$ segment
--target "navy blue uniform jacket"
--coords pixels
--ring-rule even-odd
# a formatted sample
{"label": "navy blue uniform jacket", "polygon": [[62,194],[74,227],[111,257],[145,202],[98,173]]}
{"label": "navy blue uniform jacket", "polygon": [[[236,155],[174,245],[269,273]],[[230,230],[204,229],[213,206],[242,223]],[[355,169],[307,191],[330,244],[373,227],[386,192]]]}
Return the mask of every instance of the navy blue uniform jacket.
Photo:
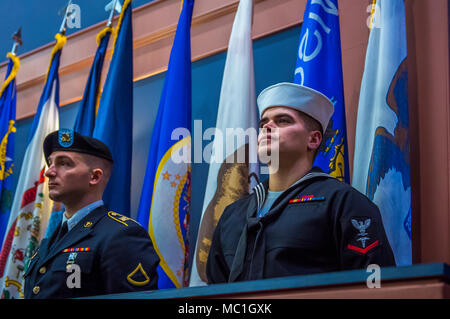
{"label": "navy blue uniform jacket", "polygon": [[[158,279],[156,271],[159,259],[153,247],[150,237],[144,228],[131,219],[116,213],[107,210],[105,206],[101,206],[91,212],[78,223],[58,242],[49,249],[48,245],[49,239],[44,239],[30,262],[24,275],[25,279],[25,285],[24,292],[25,298],[71,298],[143,290],[150,290],[157,289],[157,283]],[[71,264],[79,265],[80,279],[77,286],[75,270]]]}
{"label": "navy blue uniform jacket", "polygon": [[261,218],[256,217],[257,212],[263,205],[268,188],[268,181],[261,183],[254,188],[254,192],[246,197],[231,204],[224,211],[215,230],[208,258],[206,271],[209,283],[218,283],[327,272],[352,269],[364,268],[371,264],[382,266],[394,266],[395,262],[392,250],[385,233],[381,216],[378,207],[365,196],[350,186],[324,173],[319,168],[313,168],[301,181],[293,185],[279,196],[266,215]]}

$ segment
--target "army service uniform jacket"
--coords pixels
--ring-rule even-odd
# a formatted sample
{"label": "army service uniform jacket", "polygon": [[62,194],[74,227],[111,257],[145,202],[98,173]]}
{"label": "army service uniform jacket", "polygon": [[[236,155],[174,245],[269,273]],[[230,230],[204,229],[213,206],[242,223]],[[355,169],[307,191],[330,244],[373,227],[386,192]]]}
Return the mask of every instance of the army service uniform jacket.
{"label": "army service uniform jacket", "polygon": [[143,290],[150,290],[157,289],[157,283],[158,279],[156,271],[159,259],[154,249],[150,238],[145,229],[132,219],[107,210],[105,206],[101,206],[88,214],[57,242],[49,248],[49,239],[43,239],[41,244],[31,260],[24,275],[25,281],[24,298],[71,298]]}
{"label": "army service uniform jacket", "polygon": [[371,264],[382,266],[394,266],[395,262],[392,251],[385,233],[379,209],[366,197],[350,186],[324,173],[318,168],[313,168],[309,173],[279,196],[266,215],[260,218],[256,217],[258,211],[263,205],[268,189],[268,181],[261,183],[254,188],[254,192],[248,196],[229,205],[224,211],[215,230],[208,258],[206,271],[209,283],[219,283],[328,272],[364,268]]}

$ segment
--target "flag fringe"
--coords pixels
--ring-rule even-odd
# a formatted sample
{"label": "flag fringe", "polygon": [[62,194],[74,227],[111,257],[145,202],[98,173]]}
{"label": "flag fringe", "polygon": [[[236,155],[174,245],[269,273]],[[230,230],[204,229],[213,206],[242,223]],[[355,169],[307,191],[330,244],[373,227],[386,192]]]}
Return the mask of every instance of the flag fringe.
{"label": "flag fringe", "polygon": [[105,27],[104,29],[97,34],[96,39],[97,45],[100,45],[100,43],[103,37],[108,33],[113,33],[114,31],[115,30],[111,27]]}
{"label": "flag fringe", "polygon": [[61,50],[66,43],[67,42],[67,38],[66,36],[59,33],[58,32],[55,36],[56,41],[57,41],[52,50],[51,54],[50,63],[47,71],[46,78],[46,82],[48,77],[54,56],[57,52]]}
{"label": "flag fringe", "polygon": [[17,74],[20,67],[20,61],[18,57],[14,54],[10,52],[7,55],[7,57],[11,59],[13,62],[13,66],[11,72],[5,81],[2,85],[0,91],[0,97],[1,97],[4,91],[9,84],[13,81]]}

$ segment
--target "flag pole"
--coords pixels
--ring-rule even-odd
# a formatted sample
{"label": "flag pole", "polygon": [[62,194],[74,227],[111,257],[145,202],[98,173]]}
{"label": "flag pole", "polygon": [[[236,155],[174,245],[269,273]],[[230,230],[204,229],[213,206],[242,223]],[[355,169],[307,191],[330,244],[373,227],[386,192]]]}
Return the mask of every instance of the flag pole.
{"label": "flag pole", "polygon": [[21,27],[13,34],[12,39],[14,41],[13,46],[11,50],[11,53],[14,55],[16,55],[16,51],[18,46],[23,44],[22,41],[21,31]]}
{"label": "flag pole", "polygon": [[[114,16],[114,12],[116,11],[117,3],[118,0],[112,0],[105,8],[105,10],[108,10],[108,6],[112,4],[111,8],[110,9],[110,13],[107,24],[106,26],[109,27],[112,25],[112,21]],[[120,10],[118,10],[119,12],[120,14]]]}
{"label": "flag pole", "polygon": [[69,9],[72,3],[72,0],[69,0],[68,4],[65,9],[65,12],[63,20],[61,25],[59,31],[60,34],[65,35],[66,30],[67,18]]}

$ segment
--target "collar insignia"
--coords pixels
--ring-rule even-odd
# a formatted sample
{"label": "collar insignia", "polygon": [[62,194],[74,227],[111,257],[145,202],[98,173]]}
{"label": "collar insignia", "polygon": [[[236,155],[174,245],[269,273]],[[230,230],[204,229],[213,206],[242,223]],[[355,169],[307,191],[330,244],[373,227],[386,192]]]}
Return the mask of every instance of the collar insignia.
{"label": "collar insignia", "polygon": [[84,225],[84,228],[88,228],[92,226],[93,223],[91,221],[87,221]]}

